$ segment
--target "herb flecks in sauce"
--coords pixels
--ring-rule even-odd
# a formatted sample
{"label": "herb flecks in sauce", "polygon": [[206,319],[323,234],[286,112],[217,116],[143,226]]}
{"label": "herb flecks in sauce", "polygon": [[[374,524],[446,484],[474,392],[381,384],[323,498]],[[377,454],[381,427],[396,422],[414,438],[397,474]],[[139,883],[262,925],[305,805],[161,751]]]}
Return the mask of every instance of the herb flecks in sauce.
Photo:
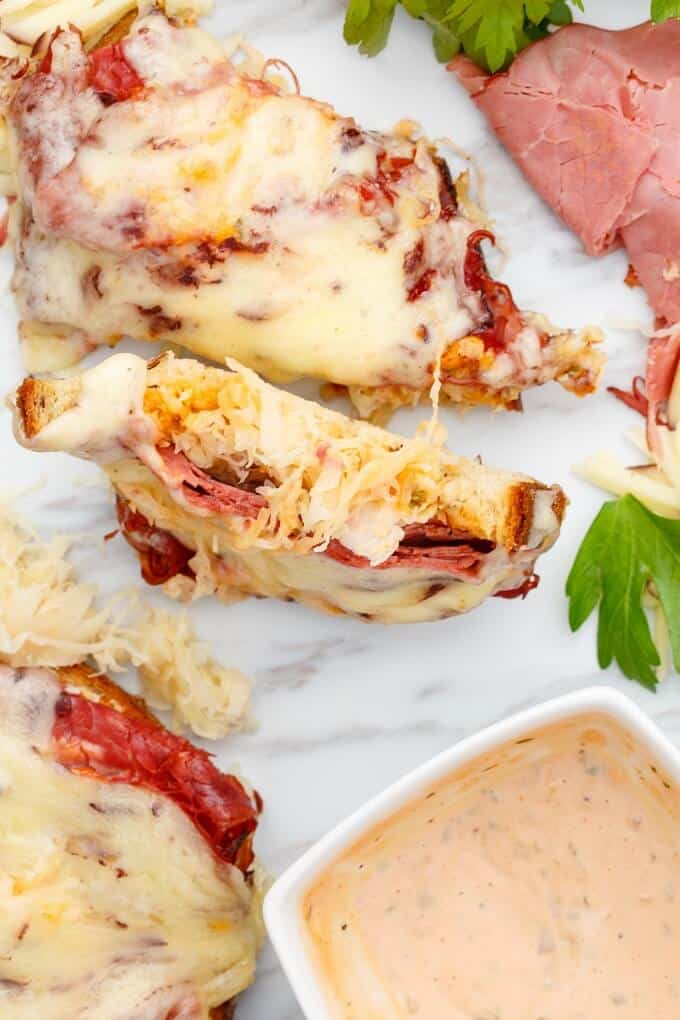
{"label": "herb flecks in sauce", "polygon": [[[542,730],[480,758],[428,788],[423,795],[373,829],[328,868],[306,895],[307,931],[337,1020],[604,1020],[680,1017],[680,898],[680,793],[663,771],[627,733],[605,717],[589,715]],[[348,927],[339,933],[338,917]]]}

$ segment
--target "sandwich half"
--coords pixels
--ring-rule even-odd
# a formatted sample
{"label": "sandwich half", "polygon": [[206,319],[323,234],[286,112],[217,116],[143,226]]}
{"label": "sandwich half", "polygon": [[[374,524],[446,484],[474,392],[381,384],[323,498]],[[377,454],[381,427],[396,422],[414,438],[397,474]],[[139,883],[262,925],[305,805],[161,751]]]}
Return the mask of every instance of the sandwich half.
{"label": "sandwich half", "polygon": [[427,395],[435,377],[441,380],[443,397],[456,402],[516,408],[525,389],[554,380],[579,395],[594,390],[602,365],[598,330],[557,330],[541,315],[518,309],[508,287],[490,277],[480,248],[491,236],[454,184],[434,146],[406,122],[390,134],[367,131],[321,102],[277,89],[269,80],[240,74],[219,44],[200,28],[179,26],[157,11],[137,20],[124,38],[87,53],[77,30],[59,29],[40,58],[14,72],[8,119],[16,200],[10,213],[17,261],[13,284],[26,341],[44,357],[29,370],[42,370],[127,334],[141,340],[170,341],[222,365],[230,355],[277,383],[308,376],[346,388],[363,417],[377,416]]}
{"label": "sandwich half", "polygon": [[60,450],[99,461],[115,488],[121,531],[139,554],[144,578],[182,599],[215,593],[225,599],[251,594],[297,600],[321,609],[384,622],[429,621],[471,609],[491,594],[521,595],[535,585],[534,562],[557,538],[566,502],[562,489],[457,457],[424,438],[406,439],[272,387],[233,360],[226,371],[167,354],[149,363],[135,355],[119,354],[81,375],[50,382],[27,377],[15,394],[15,434],[20,443],[34,450]]}
{"label": "sandwich half", "polygon": [[260,884],[255,874],[252,840],[262,802],[236,778],[219,772],[208,754],[164,729],[146,710],[143,703],[84,666],[16,669],[0,664],[0,946],[0,1013],[4,1020],[77,1020],[227,1020],[233,1016],[234,997],[251,983],[263,934]]}

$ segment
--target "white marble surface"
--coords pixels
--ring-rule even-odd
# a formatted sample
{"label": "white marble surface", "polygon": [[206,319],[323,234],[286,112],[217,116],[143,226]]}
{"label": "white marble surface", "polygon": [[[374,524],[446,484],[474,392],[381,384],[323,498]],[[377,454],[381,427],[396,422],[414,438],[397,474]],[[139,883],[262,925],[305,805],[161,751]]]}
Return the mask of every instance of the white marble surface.
{"label": "white marble surface", "polygon": [[[237,763],[262,792],[266,807],[258,840],[259,852],[275,874],[329,827],[401,773],[474,730],[528,704],[596,682],[610,683],[627,692],[680,743],[680,680],[672,677],[655,696],[626,681],[613,670],[603,675],[596,666],[593,622],[573,637],[568,630],[564,582],[580,538],[601,501],[601,495],[572,476],[571,466],[598,447],[623,447],[620,435],[632,416],[604,392],[580,402],[553,385],[529,394],[524,415],[443,414],[454,449],[564,485],[572,501],[561,541],[540,563],[541,585],[525,602],[492,600],[469,616],[430,625],[383,627],[321,616],[296,605],[251,600],[227,608],[204,602],[191,610],[200,632],[223,659],[255,675],[258,731],[214,747],[221,765]],[[433,59],[426,31],[404,17],[397,19],[390,47],[376,60],[362,59],[341,40],[342,2],[335,0],[220,0],[211,24],[222,33],[242,31],[268,55],[282,57],[294,66],[307,93],[327,100],[371,126],[386,127],[405,115],[420,121],[432,136],[449,136],[483,163],[488,207],[509,254],[504,274],[520,303],[547,312],[555,322],[576,326],[594,321],[606,328],[609,363],[604,383],[625,385],[643,363],[644,342],[640,334],[613,328],[625,320],[651,321],[642,294],[623,285],[627,260],[621,251],[598,261],[584,256],[576,239],[547,211],[494,140],[460,88]],[[10,437],[8,412],[0,411],[1,491],[44,480],[44,484],[21,503],[44,532],[85,528],[103,534],[115,526],[111,502],[104,488],[86,484],[98,475],[92,466],[60,456],[38,456],[19,449]],[[240,1020],[299,1020],[300,1013],[270,951],[265,952],[257,985],[246,995],[239,1012]],[[121,538],[103,548],[90,546],[77,553],[84,576],[97,579],[106,590],[137,582],[136,560]],[[12,302],[6,286],[12,263],[7,252],[0,260],[1,379],[7,391],[21,375]],[[590,20],[615,28],[644,20],[646,0],[586,0]],[[412,431],[420,415],[403,413],[394,421],[397,428]]]}

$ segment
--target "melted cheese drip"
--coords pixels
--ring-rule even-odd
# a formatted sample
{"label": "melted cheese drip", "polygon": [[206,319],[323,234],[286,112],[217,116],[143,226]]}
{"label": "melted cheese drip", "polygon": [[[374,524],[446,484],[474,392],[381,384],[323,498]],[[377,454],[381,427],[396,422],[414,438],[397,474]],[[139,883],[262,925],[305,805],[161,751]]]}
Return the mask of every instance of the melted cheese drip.
{"label": "melted cheese drip", "polygon": [[[133,441],[140,445],[145,441],[153,440],[153,426],[143,413],[143,397],[146,385],[147,363],[142,359],[131,354],[121,354],[106,360],[78,377],[79,389],[74,406],[52,419],[31,440],[32,448],[42,452],[59,451],[73,453],[105,463],[124,454],[124,444]],[[25,441],[19,417],[15,415],[14,426],[19,442]]]}
{"label": "melted cheese drip", "polygon": [[0,1013],[5,1020],[48,1017],[52,1020],[164,1020],[175,1007],[177,1020],[207,1020],[211,1008],[231,998],[251,982],[260,938],[257,900],[235,867],[220,866],[189,820],[172,802],[149,791],[75,776],[41,755],[48,747],[60,685],[49,670],[14,671],[0,666],[0,902]]}

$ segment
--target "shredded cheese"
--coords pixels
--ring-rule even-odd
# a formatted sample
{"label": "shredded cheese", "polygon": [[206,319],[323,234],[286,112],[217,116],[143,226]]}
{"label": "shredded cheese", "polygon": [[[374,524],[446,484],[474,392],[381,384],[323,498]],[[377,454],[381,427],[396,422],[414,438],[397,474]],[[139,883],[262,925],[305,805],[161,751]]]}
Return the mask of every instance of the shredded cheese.
{"label": "shredded cheese", "polygon": [[122,592],[100,606],[96,586],[80,582],[66,556],[73,539],[59,535],[46,543],[9,509],[0,504],[0,662],[13,666],[64,666],[91,659],[100,672],[120,672],[130,664],[138,666],[144,693],[153,706],[172,709],[175,726],[188,726],[199,736],[217,739],[249,723],[249,680],[237,670],[227,669],[216,662],[195,635],[187,614],[175,614],[146,605],[137,595]]}
{"label": "shredded cheese", "polygon": [[136,0],[36,0],[32,2],[24,0],[3,0],[0,4],[0,23],[6,33],[20,44],[31,46],[46,32],[51,31],[58,26],[77,25],[86,40],[102,35],[125,15],[136,7]]}
{"label": "shredded cheese", "polygon": [[615,495],[633,494],[646,506],[655,513],[674,519],[680,518],[680,493],[658,472],[653,464],[645,465],[635,468],[626,467],[613,454],[603,451],[588,458],[575,468],[576,473],[585,480]]}
{"label": "shredded cheese", "polygon": [[[678,366],[667,398],[664,419],[648,423],[647,431],[639,426],[627,430],[626,437],[645,458],[645,463],[632,467],[625,467],[617,458],[606,452],[601,452],[590,458],[575,471],[582,477],[607,491],[620,495],[631,493],[653,512],[673,519],[680,519],[680,366]],[[654,333],[655,338],[666,338],[673,343],[678,325]]]}

